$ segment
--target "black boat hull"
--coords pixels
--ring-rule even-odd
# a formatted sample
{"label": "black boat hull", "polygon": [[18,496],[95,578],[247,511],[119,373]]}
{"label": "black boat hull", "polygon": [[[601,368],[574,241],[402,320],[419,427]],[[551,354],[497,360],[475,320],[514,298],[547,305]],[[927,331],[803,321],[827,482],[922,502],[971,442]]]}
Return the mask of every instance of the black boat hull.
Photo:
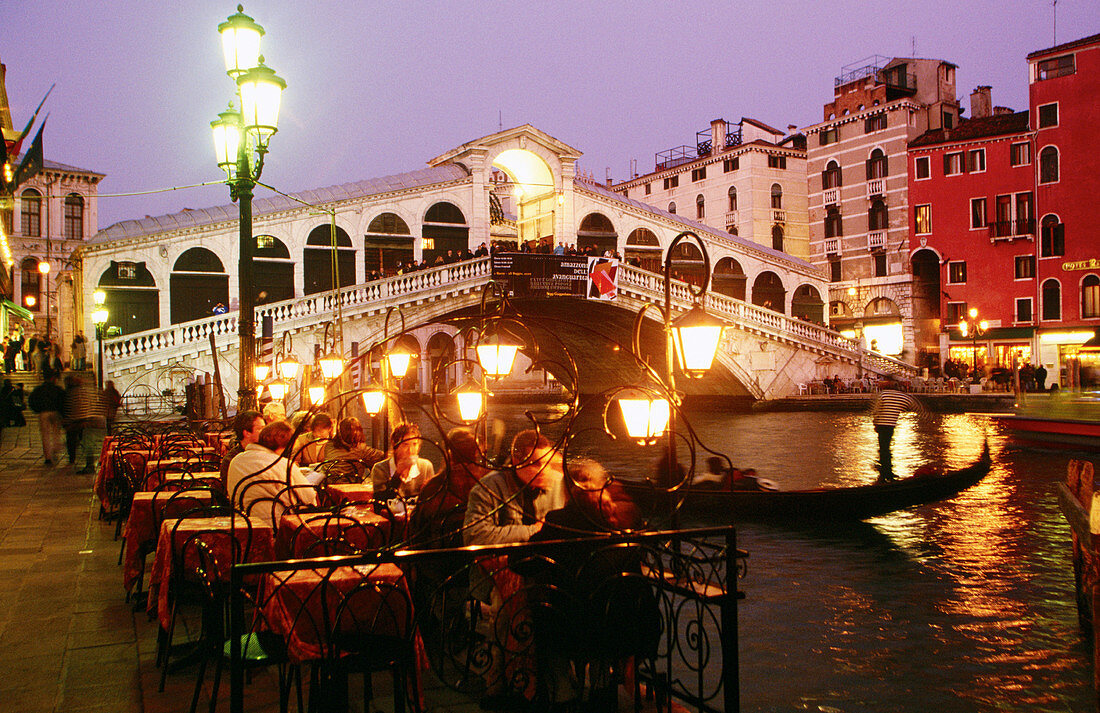
{"label": "black boat hull", "polygon": [[792,491],[720,491],[712,489],[688,488],[670,494],[647,492],[636,493],[654,507],[664,500],[668,507],[679,501],[681,516],[706,519],[711,522],[764,520],[769,522],[785,520],[861,520],[933,502],[949,499],[979,482],[990,470],[991,460],[987,443],[980,459],[972,465],[958,470],[920,475],[857,487]]}

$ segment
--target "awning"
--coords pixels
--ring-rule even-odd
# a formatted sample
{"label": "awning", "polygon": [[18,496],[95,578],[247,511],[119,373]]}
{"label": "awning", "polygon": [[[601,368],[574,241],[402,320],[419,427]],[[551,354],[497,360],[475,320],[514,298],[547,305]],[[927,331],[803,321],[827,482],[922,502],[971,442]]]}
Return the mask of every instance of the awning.
{"label": "awning", "polygon": [[32,322],[34,321],[34,314],[28,310],[9,300],[3,299],[0,303],[0,307],[6,311],[22,319]]}
{"label": "awning", "polygon": [[[1030,340],[1034,335],[1034,327],[996,327],[987,329],[983,335],[978,337],[978,341],[1017,340]],[[974,342],[973,335],[962,336],[956,327],[948,331],[949,340],[953,342]]]}

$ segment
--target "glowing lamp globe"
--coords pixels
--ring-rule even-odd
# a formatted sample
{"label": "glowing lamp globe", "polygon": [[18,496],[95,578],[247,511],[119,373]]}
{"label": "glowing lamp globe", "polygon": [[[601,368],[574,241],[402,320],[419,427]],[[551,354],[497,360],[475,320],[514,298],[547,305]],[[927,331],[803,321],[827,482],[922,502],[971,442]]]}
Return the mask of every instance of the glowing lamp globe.
{"label": "glowing lamp globe", "polygon": [[108,310],[101,306],[92,311],[91,317],[93,324],[98,327],[106,323],[108,319]]}
{"label": "glowing lamp globe", "polygon": [[230,109],[219,114],[219,118],[211,123],[217,165],[225,171],[229,180],[236,178],[238,154],[241,140],[241,117],[239,113]]}
{"label": "glowing lamp globe", "polygon": [[471,382],[459,389],[456,393],[460,418],[463,422],[470,423],[477,421],[481,416],[484,406],[484,395],[479,386]]}
{"label": "glowing lamp globe", "polygon": [[380,389],[375,388],[367,391],[362,394],[364,408],[369,415],[377,415],[381,410],[385,402],[385,392]]}
{"label": "glowing lamp globe", "polygon": [[287,379],[292,379],[296,378],[301,365],[293,355],[286,355],[279,363],[279,369],[281,376]]}
{"label": "glowing lamp globe", "polygon": [[628,435],[642,443],[649,443],[662,435],[667,428],[670,416],[670,406],[668,400],[663,398],[620,398],[618,401]]}
{"label": "glowing lamp globe", "polygon": [[391,374],[398,379],[404,378],[408,371],[413,355],[401,346],[394,351],[386,355]]}
{"label": "glowing lamp globe", "polygon": [[692,377],[699,377],[710,369],[718,348],[724,326],[720,321],[708,315],[702,307],[695,305],[688,313],[682,316],[673,323],[673,342],[678,362],[685,373]]}
{"label": "glowing lamp globe", "polygon": [[237,82],[242,104],[241,118],[244,129],[249,135],[255,137],[260,147],[265,147],[271,136],[277,131],[281,94],[286,87],[286,82],[275,74],[273,70],[265,66],[260,57],[260,63],[238,77]]}
{"label": "glowing lamp globe", "polygon": [[250,16],[243,14],[243,5],[237,5],[238,12],[228,17],[226,21],[219,24],[218,31],[222,39],[223,53],[227,72],[232,78],[259,64],[260,40],[265,33],[263,28]]}
{"label": "glowing lamp globe", "polygon": [[260,382],[264,381],[270,373],[271,367],[266,364],[261,363],[254,366],[254,375],[257,381]]}
{"label": "glowing lamp globe", "polygon": [[319,363],[322,373],[323,378],[327,380],[335,379],[344,369],[343,359],[338,353],[331,353],[320,358]]}
{"label": "glowing lamp globe", "polygon": [[324,385],[311,385],[307,390],[311,404],[316,405],[322,403],[325,398],[325,392],[326,390]]}
{"label": "glowing lamp globe", "polygon": [[497,377],[509,374],[512,368],[515,357],[521,345],[502,341],[497,335],[489,340],[477,346],[478,361],[485,373],[491,376]]}
{"label": "glowing lamp globe", "polygon": [[95,305],[101,305],[105,304],[106,299],[106,295],[105,291],[101,290],[95,290],[93,293],[93,300]]}
{"label": "glowing lamp globe", "polygon": [[276,380],[267,385],[273,401],[274,400],[280,401],[284,399],[287,390],[287,386],[285,382],[280,380]]}

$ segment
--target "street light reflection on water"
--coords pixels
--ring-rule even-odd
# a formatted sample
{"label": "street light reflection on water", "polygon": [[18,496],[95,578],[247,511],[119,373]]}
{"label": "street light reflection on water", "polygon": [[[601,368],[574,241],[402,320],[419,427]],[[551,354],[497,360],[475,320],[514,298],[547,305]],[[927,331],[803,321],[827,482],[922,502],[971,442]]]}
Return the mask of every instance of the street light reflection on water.
{"label": "street light reflection on water", "polygon": [[[1094,707],[1089,656],[1076,616],[1068,527],[1058,509],[1054,485],[1065,476],[1069,454],[1014,449],[989,419],[969,414],[933,414],[903,416],[894,440],[895,471],[901,478],[926,464],[958,469],[977,460],[988,437],[994,466],[983,481],[953,499],[857,523],[803,526],[751,523],[738,524],[738,545],[749,552],[747,577],[740,582],[746,597],[739,607],[742,710],[1039,711],[1089,710]],[[735,413],[702,408],[686,415],[702,442],[742,468],[752,467],[784,489],[849,486],[874,482],[877,442],[868,413]],[[652,477],[660,448],[638,446],[630,440],[607,441],[598,416],[584,415],[573,426],[570,454],[594,456],[619,478]],[[564,412],[557,406],[490,405],[491,416],[504,420],[504,443],[526,423],[522,412],[529,407],[554,437],[564,424],[549,423]]]}

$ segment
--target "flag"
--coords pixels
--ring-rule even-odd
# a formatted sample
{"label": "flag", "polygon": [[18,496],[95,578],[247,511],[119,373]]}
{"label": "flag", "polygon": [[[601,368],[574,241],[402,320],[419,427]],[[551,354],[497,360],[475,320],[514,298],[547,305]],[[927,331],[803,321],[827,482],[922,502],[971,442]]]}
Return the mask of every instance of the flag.
{"label": "flag", "polygon": [[43,167],[44,160],[42,142],[42,136],[48,115],[47,115],[37,133],[18,168],[15,170],[12,185],[13,190],[37,174]]}
{"label": "flag", "polygon": [[7,150],[10,157],[15,157],[19,155],[21,151],[23,141],[31,129],[38,115],[50,93],[56,85],[56,82],[46,93],[22,132],[18,140],[14,142],[10,149]]}

